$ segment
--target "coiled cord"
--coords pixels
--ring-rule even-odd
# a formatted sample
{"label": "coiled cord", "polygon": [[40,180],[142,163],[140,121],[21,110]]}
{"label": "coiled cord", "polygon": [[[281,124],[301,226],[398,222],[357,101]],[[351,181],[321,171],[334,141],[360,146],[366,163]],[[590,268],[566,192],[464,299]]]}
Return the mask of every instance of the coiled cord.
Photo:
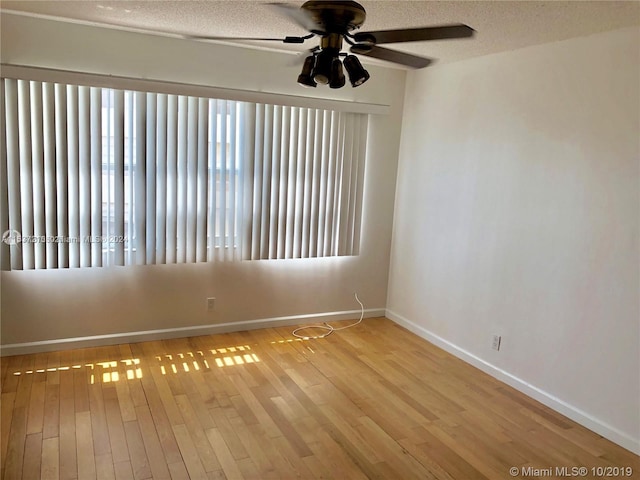
{"label": "coiled cord", "polygon": [[[315,325],[309,325],[296,328],[292,331],[292,335],[296,337],[304,340],[319,339],[325,338],[335,331],[343,330],[355,326],[362,322],[364,315],[364,307],[362,303],[359,299],[357,293],[354,293],[354,296],[361,308],[361,314],[359,320],[349,325],[342,327],[335,327],[325,322],[323,324]],[[319,335],[313,336],[308,336],[299,334],[298,332],[307,329],[318,329],[323,330],[326,332]]]}

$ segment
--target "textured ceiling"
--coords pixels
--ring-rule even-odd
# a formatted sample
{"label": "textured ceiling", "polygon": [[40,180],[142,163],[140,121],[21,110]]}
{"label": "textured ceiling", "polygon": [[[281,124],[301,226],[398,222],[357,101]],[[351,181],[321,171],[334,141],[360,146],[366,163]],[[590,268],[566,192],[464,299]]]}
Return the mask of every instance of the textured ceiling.
{"label": "textured ceiling", "polygon": [[[395,44],[391,48],[435,58],[443,63],[544,43],[640,24],[640,1],[369,1],[361,0],[367,12],[367,19],[361,31],[458,23],[465,23],[477,31],[476,37],[472,39]],[[160,34],[279,37],[287,35],[304,35],[304,31],[264,1],[135,1],[131,0],[111,1],[24,0],[18,1],[2,0],[1,10],[54,17],[64,20],[138,30],[146,30]],[[317,42],[311,39],[304,46],[262,42],[254,45],[291,51],[313,47]],[[286,2],[298,6],[303,2]]]}

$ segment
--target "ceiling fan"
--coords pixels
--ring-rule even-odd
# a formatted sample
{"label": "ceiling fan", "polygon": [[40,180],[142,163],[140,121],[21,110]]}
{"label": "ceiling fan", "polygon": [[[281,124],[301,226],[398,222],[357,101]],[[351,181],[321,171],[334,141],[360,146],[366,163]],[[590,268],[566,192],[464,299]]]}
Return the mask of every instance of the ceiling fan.
{"label": "ceiling fan", "polygon": [[[305,36],[287,36],[283,38],[263,38],[200,36],[192,36],[188,38],[203,40],[243,40],[274,41],[290,44],[301,44],[316,36],[320,38],[319,45],[312,48],[305,60],[298,82],[302,86],[315,87],[319,84],[329,85],[330,88],[342,88],[346,83],[343,66],[347,71],[352,87],[360,86],[371,77],[354,54],[362,55],[403,65],[414,68],[423,68],[432,63],[431,59],[382,47],[378,44],[465,38],[473,36],[475,32],[471,27],[463,24],[445,25],[441,26],[351,33],[359,29],[366,19],[366,11],[358,2],[347,0],[308,0],[299,8],[290,4],[280,3],[270,4],[311,33]],[[342,52],[343,42],[350,45],[350,54]]]}

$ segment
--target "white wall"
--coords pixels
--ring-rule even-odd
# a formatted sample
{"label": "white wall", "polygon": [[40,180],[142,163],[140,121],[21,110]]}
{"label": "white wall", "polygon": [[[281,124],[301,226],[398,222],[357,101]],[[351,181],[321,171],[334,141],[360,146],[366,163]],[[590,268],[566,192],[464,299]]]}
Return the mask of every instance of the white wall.
{"label": "white wall", "polygon": [[[638,29],[632,28],[484,57],[408,74],[396,198],[388,303],[388,316],[630,449],[640,452],[639,219],[640,38]],[[500,352],[491,349],[491,334],[503,335]]]}
{"label": "white wall", "polygon": [[[174,265],[61,270],[1,272],[2,345],[78,337],[185,327],[320,313],[359,311],[352,292],[357,292],[368,309],[385,309],[396,171],[405,75],[403,71],[381,68],[370,68],[372,79],[362,87],[333,90],[326,88],[304,89],[295,83],[300,67],[289,67],[292,57],[286,54],[237,48],[24,17],[2,13],[1,59],[3,63],[54,68],[149,79],[166,80],[212,86],[375,103],[391,105],[390,115],[371,117],[365,183],[361,254],[356,257],[282,261],[263,261],[221,264]],[[205,297],[217,297],[215,313],[207,313]]]}

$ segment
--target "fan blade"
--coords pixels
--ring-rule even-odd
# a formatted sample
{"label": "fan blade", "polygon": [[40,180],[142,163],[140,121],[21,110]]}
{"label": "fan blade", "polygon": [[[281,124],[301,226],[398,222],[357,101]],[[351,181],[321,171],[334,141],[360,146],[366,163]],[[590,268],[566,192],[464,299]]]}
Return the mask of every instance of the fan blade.
{"label": "fan blade", "polygon": [[466,25],[460,24],[442,26],[407,29],[388,30],[365,32],[360,32],[353,35],[355,42],[370,42],[374,38],[373,44],[380,44],[406,42],[464,38],[474,36],[475,30]]}
{"label": "fan blade", "polygon": [[431,59],[393,50],[377,46],[361,46],[355,45],[351,48],[351,52],[357,54],[371,57],[391,62],[400,64],[414,68],[424,68],[434,61]]}
{"label": "fan blade", "polygon": [[310,35],[303,37],[298,37],[288,36],[284,38],[244,37],[236,37],[214,36],[185,36],[184,38],[197,40],[210,41],[214,41],[218,40],[223,41],[275,41],[283,43],[291,43],[300,44],[304,43],[307,39],[312,37],[314,35]]}
{"label": "fan blade", "polygon": [[308,31],[316,33],[325,33],[318,30],[318,26],[310,16],[309,12],[294,5],[283,3],[269,3],[268,5],[274,8],[300,26]]}

